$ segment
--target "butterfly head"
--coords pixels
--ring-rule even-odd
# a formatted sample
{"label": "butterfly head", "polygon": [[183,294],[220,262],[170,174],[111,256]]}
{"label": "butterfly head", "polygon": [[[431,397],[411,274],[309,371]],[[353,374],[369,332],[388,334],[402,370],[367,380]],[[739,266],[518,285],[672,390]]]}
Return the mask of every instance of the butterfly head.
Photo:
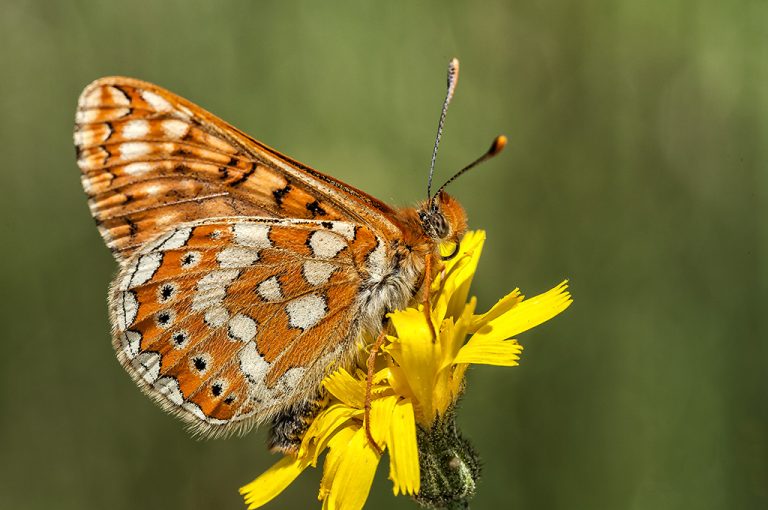
{"label": "butterfly head", "polygon": [[[442,190],[434,197],[423,204],[417,211],[419,221],[424,234],[436,243],[445,242],[453,242],[457,246],[467,229],[467,220],[465,210],[458,201]],[[452,258],[455,254],[447,258]]]}
{"label": "butterfly head", "polygon": [[435,194],[431,195],[432,181],[439,144],[448,107],[453,97],[458,80],[459,62],[454,58],[449,63],[448,69],[446,97],[443,103],[433,150],[427,184],[427,199],[417,211],[418,218],[423,234],[435,244],[447,241],[455,243],[455,249],[452,254],[442,259],[451,259],[458,253],[460,241],[467,229],[466,213],[458,201],[446,193],[444,189],[457,178],[480,163],[496,155],[503,150],[507,142],[506,136],[501,135],[496,137],[489,150],[482,156],[460,170],[441,186]]}

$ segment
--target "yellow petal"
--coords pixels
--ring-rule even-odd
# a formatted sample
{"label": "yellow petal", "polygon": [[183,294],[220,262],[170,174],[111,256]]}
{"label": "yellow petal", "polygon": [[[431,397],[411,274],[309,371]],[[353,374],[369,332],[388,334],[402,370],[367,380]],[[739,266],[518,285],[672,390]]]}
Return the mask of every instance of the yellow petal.
{"label": "yellow petal", "polygon": [[393,366],[390,367],[390,376],[388,381],[392,388],[395,394],[400,395],[406,398],[416,398],[409,385],[406,372],[399,366]]}
{"label": "yellow petal", "polygon": [[404,311],[398,312],[391,317],[398,334],[399,352],[390,353],[401,369],[403,374],[407,377],[408,386],[424,413],[420,418],[420,424],[423,420],[426,426],[431,419],[432,399],[436,375],[442,363],[441,342],[432,340],[428,325],[421,311],[410,308]]}
{"label": "yellow petal", "polygon": [[345,424],[351,419],[362,414],[361,410],[347,406],[343,404],[333,404],[319,413],[313,420],[304,435],[298,456],[301,458],[309,458],[309,453],[312,452],[311,465],[315,466],[317,463],[317,458],[325,448],[329,439],[334,432]]}
{"label": "yellow petal", "polygon": [[418,452],[416,438],[416,430],[413,404],[407,399],[398,401],[393,410],[392,417],[392,425],[389,430],[389,437],[387,441],[390,460],[390,472],[389,477],[393,482],[393,491],[395,495],[402,494],[415,494],[419,492],[420,486],[420,478]]}
{"label": "yellow petal", "polygon": [[513,337],[538,325],[554,317],[566,309],[572,302],[571,297],[567,289],[567,280],[547,292],[529,299],[524,300],[512,308],[489,321],[476,332],[470,340],[482,340],[486,342],[493,340],[502,340]]}
{"label": "yellow petal", "polygon": [[367,499],[379,460],[380,456],[370,445],[363,428],[359,428],[346,445],[343,454],[339,457],[338,464],[332,479],[330,491],[327,497],[327,508],[331,510],[361,510]]}
{"label": "yellow petal", "polygon": [[457,317],[463,309],[467,300],[472,280],[478,264],[485,238],[485,231],[467,232],[461,242],[459,253],[456,257],[446,262],[433,291],[437,293],[438,297],[433,309],[433,314],[438,322],[442,321],[445,317]]}
{"label": "yellow petal", "polygon": [[240,494],[243,495],[249,510],[257,508],[265,504],[277,496],[289,485],[294,481],[310,463],[301,459],[295,459],[289,456],[286,456],[253,481],[239,489]]}
{"label": "yellow petal", "polygon": [[519,355],[523,348],[514,340],[497,340],[485,338],[477,338],[473,337],[468,343],[463,346],[455,359],[455,364],[484,364],[504,366],[514,366],[518,365]]}
{"label": "yellow petal", "polygon": [[351,407],[361,408],[365,400],[365,389],[360,380],[356,379],[342,368],[335,371],[324,379],[323,384],[326,390],[339,400]]}
{"label": "yellow petal", "polygon": [[462,347],[467,336],[469,326],[472,322],[476,299],[472,298],[465,308],[461,315],[457,317],[456,323],[451,319],[446,319],[441,330],[440,335],[443,346],[443,358],[441,361],[440,370],[447,368],[453,364],[455,358]]}
{"label": "yellow petal", "polygon": [[398,397],[394,395],[374,399],[371,404],[371,411],[370,415],[371,421],[371,434],[379,447],[384,447],[388,438],[389,431],[392,423],[393,410],[397,402]]}
{"label": "yellow petal", "polygon": [[329,451],[325,458],[323,465],[323,471],[318,498],[324,501],[323,508],[327,508],[328,496],[331,491],[337,471],[343,457],[346,453],[348,444],[359,428],[359,425],[343,427],[333,434],[328,442]]}
{"label": "yellow petal", "polygon": [[[440,341],[442,348],[442,352],[436,372],[433,377],[433,382],[431,388],[431,409],[424,411],[427,417],[431,421],[437,413],[442,415],[454,401],[455,396],[451,382],[452,372],[451,368],[456,354],[459,350],[465,337],[464,328],[457,328],[452,319],[448,318],[443,323],[440,333]],[[420,422],[424,427],[432,423]]]}
{"label": "yellow petal", "polygon": [[489,311],[484,314],[473,316],[470,328],[470,332],[473,333],[492,320],[507,312],[522,301],[524,297],[520,293],[519,289],[516,289],[505,296],[496,303]]}
{"label": "yellow petal", "polygon": [[373,379],[373,385],[379,384],[387,380],[392,376],[391,371],[389,367],[385,367],[374,374]]}

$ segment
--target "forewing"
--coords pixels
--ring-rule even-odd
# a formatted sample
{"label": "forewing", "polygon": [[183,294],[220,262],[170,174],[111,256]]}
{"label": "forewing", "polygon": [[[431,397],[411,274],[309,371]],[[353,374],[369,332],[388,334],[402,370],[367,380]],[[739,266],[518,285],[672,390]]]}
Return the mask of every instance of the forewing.
{"label": "forewing", "polygon": [[368,264],[380,250],[381,240],[367,228],[347,222],[328,222],[258,218],[228,218],[193,222],[174,227],[154,239],[125,262],[113,285],[110,301],[115,346],[120,362],[143,389],[166,409],[190,422],[198,433],[215,436],[261,423],[293,403],[312,397],[326,371],[354,355],[356,338],[360,329],[359,290]]}
{"label": "forewing", "polygon": [[366,225],[385,235],[397,235],[390,208],[369,196],[289,158],[253,139],[203,109],[160,87],[131,78],[111,77],[95,81],[84,90],[79,99],[74,137],[83,186],[89,197],[89,204],[102,236],[119,261],[126,259],[141,245],[174,225],[214,217],[237,216],[259,216],[327,220],[348,220]]}

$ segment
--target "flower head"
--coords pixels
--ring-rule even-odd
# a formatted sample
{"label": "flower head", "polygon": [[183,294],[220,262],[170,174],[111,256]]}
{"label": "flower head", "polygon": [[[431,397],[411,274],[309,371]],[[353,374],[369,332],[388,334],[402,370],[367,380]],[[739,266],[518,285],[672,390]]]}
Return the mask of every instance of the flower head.
{"label": "flower head", "polygon": [[[485,236],[480,230],[467,233],[461,243],[459,255],[448,261],[433,282],[430,315],[439,338],[434,339],[421,304],[389,314],[392,328],[381,350],[371,392],[370,428],[373,437],[389,457],[389,477],[392,481],[394,494],[409,494],[424,506],[444,508],[472,497],[479,472],[477,454],[455,429],[454,415],[455,405],[464,388],[464,375],[469,364],[516,366],[523,346],[511,338],[548,320],[566,309],[572,301],[565,282],[544,294],[525,300],[517,289],[501,299],[485,314],[475,314],[476,298],[468,299],[470,283],[477,267]],[[309,466],[316,467],[320,456],[326,450],[319,496],[323,509],[360,510],[366,501],[381,454],[368,440],[364,426],[367,372],[361,368],[367,354],[361,352],[360,365],[351,372],[339,368],[322,381],[330,400],[309,425],[296,456],[287,455],[255,480],[240,489],[250,509],[257,508],[274,498]]]}

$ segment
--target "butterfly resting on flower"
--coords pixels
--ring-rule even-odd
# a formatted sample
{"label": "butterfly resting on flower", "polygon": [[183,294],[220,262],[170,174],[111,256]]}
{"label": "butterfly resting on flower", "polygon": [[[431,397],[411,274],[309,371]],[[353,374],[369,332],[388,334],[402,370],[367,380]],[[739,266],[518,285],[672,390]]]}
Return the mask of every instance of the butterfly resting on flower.
{"label": "butterfly resting on flower", "polygon": [[[90,83],[79,98],[74,137],[83,186],[100,233],[120,266],[108,295],[113,342],[118,359],[140,388],[167,410],[188,422],[196,433],[206,436],[221,436],[272,421],[271,447],[287,451],[297,447],[305,417],[317,409],[320,381],[329,371],[352,363],[362,334],[375,339],[383,330],[387,314],[422,296],[440,267],[440,242],[458,243],[466,229],[466,215],[460,204],[444,191],[444,186],[417,207],[393,208],[367,194],[277,152],[188,101],[157,86],[131,78],[109,77]],[[456,84],[459,63],[454,58],[449,68],[449,87],[438,130],[437,147],[446,110]],[[488,153],[460,172],[501,151],[506,139],[498,136]]]}

